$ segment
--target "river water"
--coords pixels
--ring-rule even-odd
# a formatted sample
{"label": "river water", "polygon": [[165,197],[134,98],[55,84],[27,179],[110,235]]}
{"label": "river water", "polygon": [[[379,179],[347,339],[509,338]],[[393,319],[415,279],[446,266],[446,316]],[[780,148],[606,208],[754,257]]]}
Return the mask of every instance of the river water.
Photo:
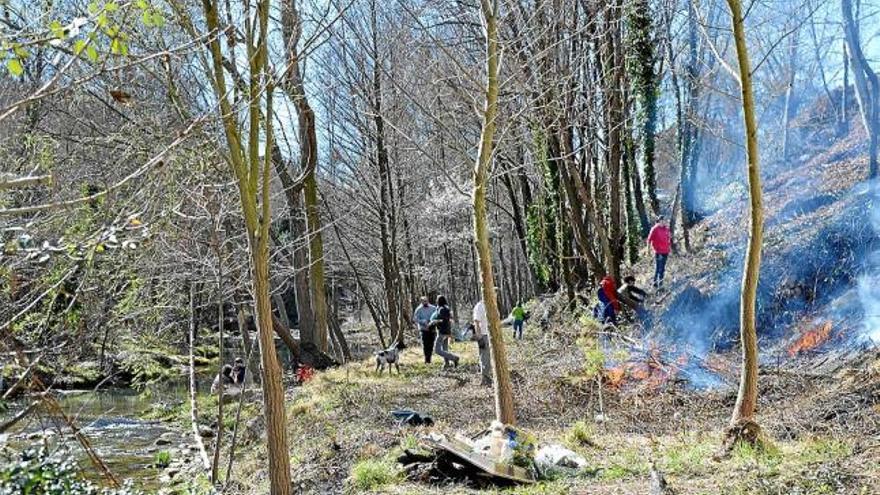
{"label": "river water", "polygon": [[[120,480],[131,479],[141,488],[151,491],[159,487],[162,470],[153,466],[157,452],[165,450],[179,452],[179,448],[190,443],[188,433],[175,425],[143,419],[145,413],[156,407],[172,407],[189,400],[189,392],[185,381],[151,387],[145,394],[128,389],[109,389],[97,391],[60,392],[55,396],[64,411],[90,440],[92,446],[114,475]],[[85,477],[98,481],[98,475],[87,459],[82,449],[71,434],[70,428],[59,418],[46,415],[42,407],[0,437],[0,445],[17,450],[45,442],[56,446],[60,434],[72,454],[79,460]],[[24,402],[10,403],[8,410],[0,413],[0,423],[25,407]],[[172,442],[168,445],[156,446],[159,436]],[[207,379],[202,379],[200,388],[207,385]]]}

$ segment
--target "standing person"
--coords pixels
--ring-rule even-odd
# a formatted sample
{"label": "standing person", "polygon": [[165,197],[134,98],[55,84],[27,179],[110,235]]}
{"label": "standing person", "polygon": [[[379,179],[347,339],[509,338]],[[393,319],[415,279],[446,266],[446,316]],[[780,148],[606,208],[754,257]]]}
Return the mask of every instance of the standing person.
{"label": "standing person", "polygon": [[414,311],[413,321],[419,329],[421,338],[425,363],[430,364],[436,339],[436,332],[429,325],[433,315],[437,308],[430,304],[426,296],[420,297],[420,303]]}
{"label": "standing person", "polygon": [[450,363],[457,367],[460,358],[449,351],[449,341],[452,337],[451,312],[444,295],[438,295],[436,301],[437,308],[432,316],[429,324],[429,328],[437,328],[437,334],[433,351],[444,359],[443,369],[448,367]]}
{"label": "standing person", "polygon": [[523,307],[522,308],[522,303],[518,301],[514,308],[512,310],[510,315],[513,319],[513,330],[515,339],[522,340],[523,336],[523,332],[525,316],[525,311]]}
{"label": "standing person", "polygon": [[489,330],[489,323],[484,303],[481,299],[475,306],[473,310],[473,316],[474,332],[473,339],[477,342],[480,360],[481,382],[481,386],[492,386],[492,380],[491,359],[488,334]]}
{"label": "standing person", "polygon": [[655,253],[655,272],[653,282],[655,289],[662,287],[665,271],[666,264],[671,248],[671,232],[664,218],[661,214],[658,218],[656,223],[652,228],[647,239],[648,247]]}

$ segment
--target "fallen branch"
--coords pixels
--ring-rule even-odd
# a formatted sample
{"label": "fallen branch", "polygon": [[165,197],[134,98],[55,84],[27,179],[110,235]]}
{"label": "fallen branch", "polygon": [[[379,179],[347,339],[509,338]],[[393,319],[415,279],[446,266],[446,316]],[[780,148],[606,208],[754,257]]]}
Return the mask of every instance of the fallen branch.
{"label": "fallen branch", "polygon": [[52,183],[52,175],[43,175],[39,176],[12,177],[8,176],[0,179],[0,190],[18,188],[41,184],[45,184],[47,185]]}
{"label": "fallen branch", "polygon": [[8,420],[0,424],[0,434],[1,434],[8,430],[23,419],[25,417],[39,405],[39,401],[34,401],[14,416]]}

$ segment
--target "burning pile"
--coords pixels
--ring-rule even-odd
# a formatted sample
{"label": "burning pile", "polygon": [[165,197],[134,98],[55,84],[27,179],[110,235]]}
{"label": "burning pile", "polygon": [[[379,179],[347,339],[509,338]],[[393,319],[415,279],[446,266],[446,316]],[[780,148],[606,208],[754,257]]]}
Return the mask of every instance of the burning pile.
{"label": "burning pile", "polygon": [[660,388],[678,375],[679,371],[683,370],[688,365],[688,355],[684,353],[674,360],[667,359],[658,347],[654,346],[642,357],[628,360],[616,366],[607,368],[604,373],[605,381],[610,388],[621,389],[626,382],[638,383],[643,389],[655,390]]}
{"label": "burning pile", "polygon": [[833,326],[832,321],[827,321],[823,324],[805,332],[789,346],[787,350],[789,357],[794,357],[799,354],[813,350],[819,347],[830,339]]}

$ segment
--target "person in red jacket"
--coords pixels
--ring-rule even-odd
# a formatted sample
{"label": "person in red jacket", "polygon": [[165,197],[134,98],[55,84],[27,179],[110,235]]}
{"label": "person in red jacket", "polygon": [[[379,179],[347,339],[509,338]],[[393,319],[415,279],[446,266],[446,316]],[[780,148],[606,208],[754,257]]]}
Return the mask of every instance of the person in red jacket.
{"label": "person in red jacket", "polygon": [[662,287],[665,271],[666,264],[671,248],[671,232],[663,216],[659,216],[656,223],[651,230],[647,239],[647,243],[649,247],[655,253],[655,272],[653,282],[655,288]]}
{"label": "person in red jacket", "polygon": [[620,303],[617,297],[617,290],[615,280],[609,275],[607,275],[601,280],[598,292],[598,296],[600,304],[596,312],[596,317],[604,323],[609,323],[616,324],[616,315],[621,309]]}

